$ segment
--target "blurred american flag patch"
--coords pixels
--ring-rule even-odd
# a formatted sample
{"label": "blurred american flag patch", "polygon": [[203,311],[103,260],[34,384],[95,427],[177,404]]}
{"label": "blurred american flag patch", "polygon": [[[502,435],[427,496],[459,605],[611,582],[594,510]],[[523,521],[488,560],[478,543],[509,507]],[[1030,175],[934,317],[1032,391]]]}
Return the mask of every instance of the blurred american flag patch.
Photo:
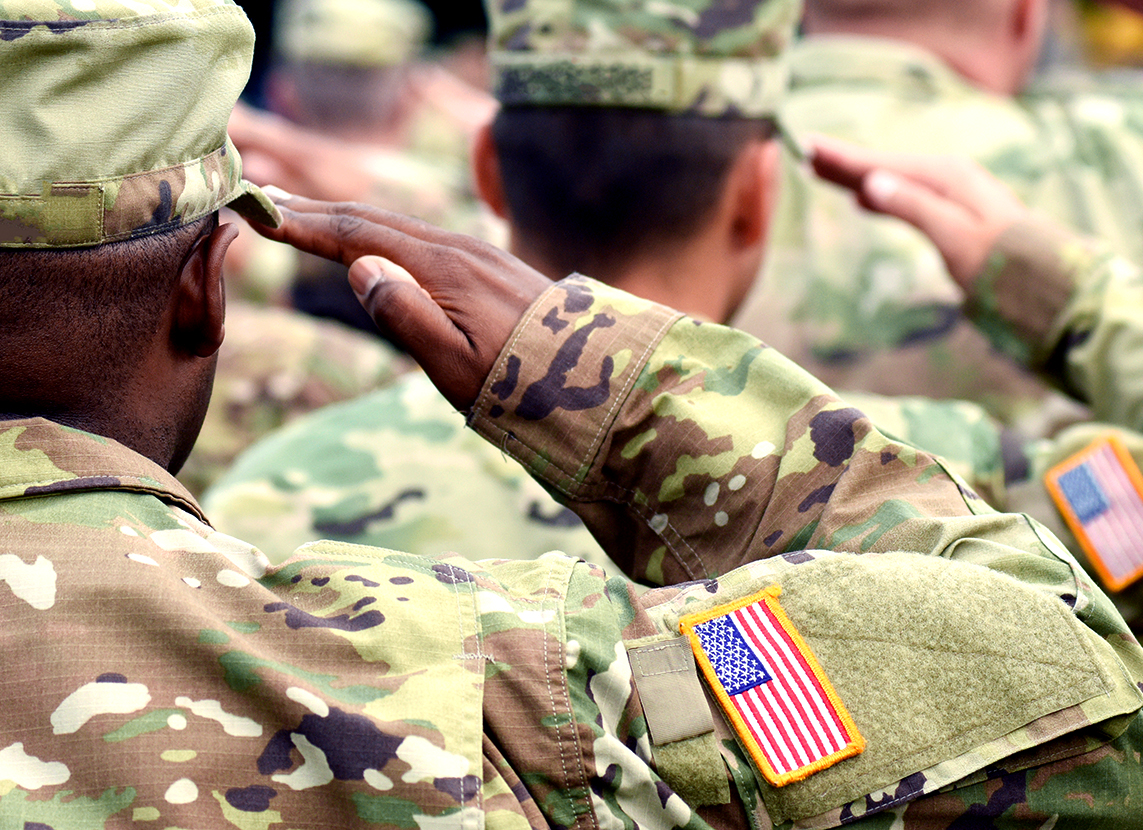
{"label": "blurred american flag patch", "polygon": [[1110,433],[1099,438],[1085,449],[1049,470],[1045,477],[1045,483],[1058,508],[1107,588],[1113,591],[1120,591],[1143,576],[1143,474],[1120,439]]}
{"label": "blurred american flag patch", "polygon": [[742,600],[682,618],[679,629],[690,639],[695,656],[727,718],[762,775],[775,787],[799,780],[863,751],[865,742],[811,651],[779,604],[780,586],[773,586]]}

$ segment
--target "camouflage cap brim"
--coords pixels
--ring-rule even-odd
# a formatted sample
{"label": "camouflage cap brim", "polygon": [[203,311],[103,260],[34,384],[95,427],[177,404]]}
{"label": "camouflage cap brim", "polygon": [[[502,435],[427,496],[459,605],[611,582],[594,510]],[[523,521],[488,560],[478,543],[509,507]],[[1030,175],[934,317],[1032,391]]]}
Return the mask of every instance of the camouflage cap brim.
{"label": "camouflage cap brim", "polygon": [[0,195],[0,247],[64,248],[93,246],[170,230],[193,222],[227,205],[247,219],[277,228],[283,219],[276,206],[257,186],[241,178],[241,166],[238,154],[228,137],[224,145],[210,155],[184,163],[120,178],[81,182],[54,182],[46,185],[42,193],[34,196]]}
{"label": "camouflage cap brim", "polygon": [[64,248],[96,245],[156,233],[193,222],[228,204],[254,221],[276,226],[281,217],[269,199],[241,176],[241,159],[225,132],[229,115],[248,77],[253,47],[253,29],[241,9],[230,0],[139,1],[91,0],[85,13],[72,12],[72,4],[45,0],[0,0],[0,133],[0,248]]}

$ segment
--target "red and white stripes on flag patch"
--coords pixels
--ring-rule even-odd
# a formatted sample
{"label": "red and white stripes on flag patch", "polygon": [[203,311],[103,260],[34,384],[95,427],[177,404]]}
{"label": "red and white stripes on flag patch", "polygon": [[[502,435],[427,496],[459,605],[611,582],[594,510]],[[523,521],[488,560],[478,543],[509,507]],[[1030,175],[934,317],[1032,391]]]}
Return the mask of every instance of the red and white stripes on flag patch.
{"label": "red and white stripes on flag patch", "polygon": [[1059,510],[1106,586],[1113,591],[1120,591],[1143,576],[1143,476],[1129,452],[1117,436],[1109,432],[1095,441],[1085,449],[1049,470],[1044,480]]}
{"label": "red and white stripes on flag patch", "polygon": [[779,786],[801,779],[863,751],[865,742],[813,654],[778,603],[781,587],[772,587],[730,604],[682,618],[679,628],[689,639],[698,662],[726,716],[760,772],[772,785]]}

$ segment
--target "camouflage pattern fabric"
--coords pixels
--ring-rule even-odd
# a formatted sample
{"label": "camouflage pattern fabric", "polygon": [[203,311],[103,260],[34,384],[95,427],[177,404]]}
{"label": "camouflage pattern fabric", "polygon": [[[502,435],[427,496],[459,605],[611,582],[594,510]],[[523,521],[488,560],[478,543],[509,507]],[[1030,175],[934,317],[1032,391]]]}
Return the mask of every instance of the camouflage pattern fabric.
{"label": "camouflage pattern fabric", "polygon": [[[1133,826],[1140,784],[1142,653],[1104,597],[1057,542],[1024,517],[994,513],[929,456],[890,440],[807,375],[747,335],[689,319],[582,278],[572,278],[538,299],[504,349],[470,416],[476,429],[569,499],[631,574],[653,582],[699,580],[641,594],[592,567],[555,554],[536,561],[471,563],[454,556],[431,558],[333,543],[308,546],[281,566],[207,525],[190,494],[155,465],[111,441],[36,419],[3,424],[0,518],[5,663],[47,667],[0,686],[0,818],[26,825],[298,826],[647,827],[780,826],[947,826],[959,819],[977,826]],[[814,607],[850,608],[831,623],[853,630],[866,647],[901,625],[899,578],[938,582],[961,609],[971,597],[1005,597],[959,616],[987,646],[971,661],[949,644],[953,695],[996,655],[1008,670],[1053,676],[1068,661],[1087,666],[1080,683],[1046,685],[1048,705],[1035,705],[1019,692],[983,700],[983,719],[968,734],[939,707],[921,720],[948,737],[897,763],[910,730],[879,730],[856,765],[838,770],[845,804],[815,776],[776,792],[762,784],[718,724],[715,735],[735,803],[694,808],[659,777],[623,643],[670,636],[679,613],[778,583],[789,596],[790,613],[857,712],[881,699],[890,706],[945,703],[947,695],[897,682],[897,668],[869,682],[868,651],[844,647],[815,623]],[[1072,643],[1046,661],[1021,657],[1050,624]],[[940,624],[945,608],[921,598],[938,616],[920,615],[938,642],[957,635]],[[1033,618],[1004,619],[1008,602],[1035,610]]]}
{"label": "camouflage pattern fabric", "polygon": [[227,336],[220,351],[213,394],[198,442],[180,473],[180,482],[199,495],[221,474],[228,469],[238,455],[258,439],[302,415],[329,404],[351,399],[391,382],[415,364],[378,337],[285,309],[263,308],[244,303],[231,303],[227,310]]}
{"label": "camouflage pattern fabric", "polygon": [[[519,464],[463,427],[463,420],[422,374],[405,375],[390,386],[297,419],[288,428],[273,432],[242,453],[201,498],[205,509],[220,530],[255,544],[275,563],[303,544],[323,538],[429,554],[450,549],[473,559],[488,557],[531,558],[555,549],[618,572],[576,516],[533,481]],[[884,431],[941,456],[946,464],[993,504],[1005,496],[999,429],[979,407],[966,403],[856,395],[848,398]]]}
{"label": "camouflage pattern fabric", "polygon": [[[998,506],[1033,514],[1047,525],[1082,558],[1083,554],[1049,496],[1042,480],[1047,469],[1083,448],[1099,434],[1113,428],[1139,462],[1143,462],[1143,373],[1139,372],[1143,348],[1143,277],[1138,266],[1115,254],[1107,243],[1088,240],[1043,219],[1031,218],[1010,228],[1001,235],[966,307],[970,315],[998,351],[1035,370],[1089,406],[1096,421],[1074,426],[1028,447],[1029,472],[1026,481],[1010,483]],[[1136,584],[1113,596],[1117,606],[1136,632],[1143,631],[1143,585]]]}
{"label": "camouflage pattern fabric", "polygon": [[1096,419],[1136,430],[1143,430],[1143,373],[1139,370],[1143,354],[1143,275],[1136,263],[1116,253],[1109,242],[1088,240],[1056,225],[1033,217],[1006,230],[998,240],[969,300],[968,312],[996,349],[1047,376],[1089,407]]}
{"label": "camouflage pattern fabric", "polygon": [[[763,274],[730,324],[761,337],[837,389],[978,401],[993,415],[1035,437],[1086,415],[995,351],[963,315],[961,295],[930,242],[917,231],[894,220],[865,214],[846,192],[815,180],[808,170],[790,161],[785,169]],[[824,37],[798,42],[789,52],[793,85],[780,113],[785,128],[799,138],[817,132],[888,150],[946,152],[972,156],[1011,186],[1026,204],[1063,224],[1103,238],[1131,258],[1143,254],[1143,239],[1137,231],[1143,214],[1143,144],[1140,140],[1141,113],[1133,98],[1089,91],[1033,93],[1013,101],[977,90],[928,53],[903,43],[866,38]]]}
{"label": "camouflage pattern fabric", "polygon": [[11,71],[0,77],[0,143],[6,148],[0,163],[0,247],[77,247],[130,238],[188,224],[227,204],[254,220],[275,225],[281,219],[271,201],[241,176],[241,160],[225,132],[226,119],[247,79],[254,32],[241,9],[230,0],[188,0],[175,4],[154,0],[143,2],[22,0],[0,4],[0,62],[9,67],[32,66],[36,71]]}
{"label": "camouflage pattern fabric", "polygon": [[515,462],[465,428],[463,419],[420,372],[358,398],[308,415],[254,444],[203,496],[203,506],[219,529],[257,545],[274,562],[281,561],[300,545],[323,538],[428,554],[450,549],[471,558],[533,558],[555,549],[617,571],[573,512],[560,505]]}
{"label": "camouflage pattern fabric", "polygon": [[560,0],[543,2],[490,0],[486,4],[490,19],[490,59],[494,75],[493,92],[502,105],[576,105],[643,107],[713,116],[732,114],[754,117],[774,115],[786,87],[786,69],[781,57],[790,40],[801,11],[800,0],[724,3],[701,0],[651,6],[635,0]]}

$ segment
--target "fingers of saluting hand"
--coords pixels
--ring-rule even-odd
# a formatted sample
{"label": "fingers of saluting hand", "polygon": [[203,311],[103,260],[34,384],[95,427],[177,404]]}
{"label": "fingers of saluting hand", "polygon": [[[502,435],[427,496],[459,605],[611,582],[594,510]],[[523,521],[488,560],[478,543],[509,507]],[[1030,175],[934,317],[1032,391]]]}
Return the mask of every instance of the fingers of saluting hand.
{"label": "fingers of saluting hand", "polygon": [[520,317],[551,281],[509,254],[471,237],[444,231],[418,219],[360,204],[322,202],[291,196],[272,188],[268,191],[283,213],[284,221],[280,229],[258,229],[267,236],[351,267],[351,284],[378,325],[409,351],[454,405],[461,409],[468,408]]}

